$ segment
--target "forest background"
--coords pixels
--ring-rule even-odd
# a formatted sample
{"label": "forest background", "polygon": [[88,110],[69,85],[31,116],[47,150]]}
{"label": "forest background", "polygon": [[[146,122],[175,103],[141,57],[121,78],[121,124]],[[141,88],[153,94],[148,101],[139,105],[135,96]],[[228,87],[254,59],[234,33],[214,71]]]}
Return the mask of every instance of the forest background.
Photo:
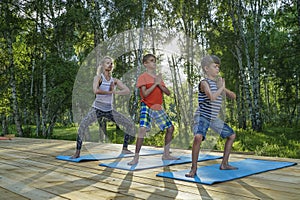
{"label": "forest background", "polygon": [[[190,47],[200,46],[204,53],[219,55],[222,61],[222,74],[226,80],[226,86],[237,94],[236,102],[228,101],[225,112],[226,120],[238,134],[233,150],[261,155],[300,158],[300,126],[299,122],[300,110],[299,95],[300,77],[300,0],[198,0],[194,1],[172,0],[153,1],[139,0],[46,0],[28,0],[24,1],[10,0],[1,0],[0,6],[0,103],[1,135],[13,134],[19,137],[35,137],[76,140],[77,128],[72,111],[72,92],[78,70],[91,51],[96,47],[116,35],[128,30],[144,28],[163,27],[173,34],[182,32],[191,39],[186,41]],[[191,60],[183,62],[172,58],[167,66],[173,70],[171,81],[172,96],[165,99],[165,105],[176,126],[175,135],[187,129],[192,117],[184,113],[183,107],[194,110],[193,103],[200,78],[199,67]],[[125,53],[116,59],[113,76],[120,78],[128,71],[139,66],[139,49]],[[179,88],[175,73],[182,70],[188,81],[188,85],[184,86],[186,95],[183,99],[175,90]],[[122,137],[118,137],[120,129],[115,129],[111,123],[107,125],[107,135],[112,142],[122,143]],[[149,145],[162,146],[162,134],[156,134],[144,142]],[[213,148],[222,151],[223,141],[219,139]],[[136,102],[138,97],[133,92],[131,101]],[[192,135],[187,142],[191,145]]]}

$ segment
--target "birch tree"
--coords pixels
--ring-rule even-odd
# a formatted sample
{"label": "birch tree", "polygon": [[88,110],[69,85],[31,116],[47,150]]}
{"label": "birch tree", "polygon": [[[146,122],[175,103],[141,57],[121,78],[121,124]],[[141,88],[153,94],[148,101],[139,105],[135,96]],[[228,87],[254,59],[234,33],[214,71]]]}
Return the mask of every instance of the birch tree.
{"label": "birch tree", "polygon": [[8,58],[7,68],[9,73],[9,82],[11,93],[13,112],[14,120],[16,127],[17,133],[19,136],[23,136],[23,131],[21,119],[21,114],[19,108],[18,99],[18,95],[16,79],[16,74],[15,70],[16,67],[14,61],[14,54],[13,43],[15,42],[18,31],[21,29],[17,19],[21,16],[18,15],[19,7],[18,2],[11,2],[13,3],[5,2],[1,2],[1,13],[4,20],[2,23],[3,27],[1,29],[2,34],[4,39],[5,39],[5,46]]}
{"label": "birch tree", "polygon": [[[239,0],[240,1],[229,1],[230,9],[230,14],[232,21],[232,25],[234,28],[234,30],[238,37],[235,49],[238,62],[243,85],[242,88],[246,97],[247,104],[252,124],[252,129],[258,131],[262,130],[262,124],[260,110],[261,112],[260,93],[260,74],[259,61],[260,35],[260,31],[262,2],[259,0],[251,0],[247,6],[247,2]],[[245,63],[243,63],[243,57],[245,57]],[[255,48],[252,52],[251,47]],[[248,6],[250,6],[250,10],[248,10]]]}

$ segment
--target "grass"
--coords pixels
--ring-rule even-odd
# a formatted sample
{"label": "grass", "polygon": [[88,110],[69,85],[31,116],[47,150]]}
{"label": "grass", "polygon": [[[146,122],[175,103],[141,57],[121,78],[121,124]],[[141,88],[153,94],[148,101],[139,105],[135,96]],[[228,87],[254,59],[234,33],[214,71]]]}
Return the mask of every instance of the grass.
{"label": "grass", "polygon": [[[244,130],[233,127],[237,135],[235,142],[234,142],[232,151],[237,152],[254,153],[252,154],[263,156],[279,157],[294,158],[300,159],[300,127],[270,127],[266,126],[268,127],[264,127],[263,132],[256,132],[250,129]],[[77,133],[77,126],[69,127],[63,127],[55,127],[53,133],[51,137],[52,139],[69,140],[76,141]],[[115,128],[117,127],[112,123],[108,122],[107,129],[106,142],[121,144],[123,143],[123,131]],[[164,140],[164,134],[157,134],[148,138],[145,138],[144,145],[159,146],[163,146]],[[89,141],[99,141],[99,131],[98,124],[95,124],[89,128],[90,136]],[[224,151],[224,144],[226,140],[219,138],[214,148],[216,150]],[[31,128],[27,127],[27,131],[32,133],[30,134],[26,134],[27,137],[36,137],[33,133],[35,129],[32,126]],[[135,143],[135,140],[130,143]],[[14,131],[9,133],[16,133]],[[191,145],[192,143],[192,137],[191,139]]]}
{"label": "grass", "polygon": [[[123,144],[124,137],[124,133],[121,129],[117,129],[114,123],[110,122],[108,122],[106,132],[107,130],[106,139],[106,140],[101,142],[108,142],[120,144]],[[69,128],[59,127],[55,128],[52,137],[52,139],[70,140],[75,141],[77,136],[77,129],[79,128],[74,126]],[[163,133],[161,134],[156,134],[152,136],[148,137],[145,137],[144,142],[143,144],[151,146],[158,146],[162,147],[164,144],[164,135]],[[89,127],[90,139],[89,137],[88,141],[93,141],[98,142],[99,140],[99,128],[97,123],[95,123]],[[135,144],[135,140],[130,142]]]}
{"label": "grass", "polygon": [[[273,127],[265,127],[263,132],[256,132],[249,129],[248,130],[236,129],[237,136],[235,141],[233,145],[233,151],[244,152],[251,152],[256,155],[265,156],[277,157],[300,158],[300,133],[299,128]],[[225,140],[219,140],[215,148],[219,150],[223,150],[224,146]]]}
{"label": "grass", "polygon": [[[66,128],[62,127],[58,127],[54,129],[52,136],[53,139],[70,140],[75,141],[77,136],[78,126]],[[122,130],[116,128],[116,126],[112,123],[108,122],[106,132],[107,130],[106,139],[106,140],[112,143],[122,144],[123,142],[124,137],[123,132]],[[88,141],[99,141],[100,138],[99,133],[99,127],[97,123],[95,123],[90,126],[89,127],[89,137]]]}
{"label": "grass", "polygon": [[[245,130],[241,129],[235,128],[234,129],[237,134],[236,140],[233,145],[233,151],[238,152],[252,153],[256,155],[264,156],[279,157],[296,158],[300,159],[300,133],[299,128],[274,127],[265,127],[263,132],[256,132],[250,129]],[[57,139],[72,140],[76,141],[77,131],[77,127],[72,127],[70,128],[56,128],[53,134],[53,138]],[[112,124],[108,123],[107,130],[107,136],[110,142],[114,143],[123,144],[123,134],[122,130],[116,130],[116,127]],[[144,144],[154,146],[162,146],[164,139],[164,134],[158,134],[149,138],[145,138]],[[226,140],[219,138],[217,143],[214,148],[216,150],[224,150],[224,145]],[[97,124],[91,128],[90,132],[98,133],[98,129]]]}

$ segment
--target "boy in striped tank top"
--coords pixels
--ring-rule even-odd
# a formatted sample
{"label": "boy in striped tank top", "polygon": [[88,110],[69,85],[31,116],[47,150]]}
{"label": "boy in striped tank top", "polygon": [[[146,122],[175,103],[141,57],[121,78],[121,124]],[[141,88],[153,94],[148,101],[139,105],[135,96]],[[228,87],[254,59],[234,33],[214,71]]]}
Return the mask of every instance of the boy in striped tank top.
{"label": "boy in striped tank top", "polygon": [[225,122],[218,118],[218,115],[221,108],[222,100],[222,94],[224,94],[231,99],[235,99],[236,97],[235,93],[225,88],[225,81],[222,77],[218,78],[220,67],[220,59],[216,56],[212,55],[208,55],[203,58],[201,62],[201,67],[204,72],[206,77],[199,84],[198,103],[199,105],[195,113],[194,118],[194,127],[193,125],[194,138],[192,150],[192,164],[190,172],[185,175],[187,177],[194,177],[197,171],[197,162],[199,154],[201,142],[205,139],[208,128],[210,128],[219,134],[223,138],[227,138],[225,145],[222,162],[221,161],[220,170],[232,170],[237,169],[236,167],[229,165],[228,161],[233,142],[234,142],[236,135],[232,129]]}

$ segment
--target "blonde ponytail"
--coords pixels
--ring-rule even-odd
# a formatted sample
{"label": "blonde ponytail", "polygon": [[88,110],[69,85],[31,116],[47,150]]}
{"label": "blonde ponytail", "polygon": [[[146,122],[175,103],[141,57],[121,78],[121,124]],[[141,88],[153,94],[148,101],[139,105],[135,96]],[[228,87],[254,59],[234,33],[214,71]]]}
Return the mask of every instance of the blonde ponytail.
{"label": "blonde ponytail", "polygon": [[103,73],[103,67],[102,67],[104,62],[105,62],[106,59],[108,59],[112,61],[113,63],[113,59],[111,57],[107,56],[103,57],[103,58],[100,62],[99,66],[98,66],[96,74],[99,76]]}

